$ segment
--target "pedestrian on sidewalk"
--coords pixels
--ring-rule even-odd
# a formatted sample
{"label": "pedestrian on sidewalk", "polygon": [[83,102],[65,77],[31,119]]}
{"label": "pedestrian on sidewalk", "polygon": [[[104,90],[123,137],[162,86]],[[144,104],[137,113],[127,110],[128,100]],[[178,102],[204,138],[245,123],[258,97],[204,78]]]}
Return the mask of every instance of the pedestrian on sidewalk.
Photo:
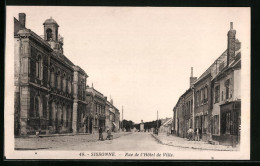
{"label": "pedestrian on sidewalk", "polygon": [[198,128],[196,128],[195,131],[195,141],[200,141],[200,133]]}
{"label": "pedestrian on sidewalk", "polygon": [[188,131],[187,130],[188,136],[188,140],[190,141],[194,139],[192,139],[193,133],[194,132],[192,128],[190,127]]}
{"label": "pedestrian on sidewalk", "polygon": [[103,131],[101,126],[99,129],[99,140],[103,141],[103,132],[102,134]]}

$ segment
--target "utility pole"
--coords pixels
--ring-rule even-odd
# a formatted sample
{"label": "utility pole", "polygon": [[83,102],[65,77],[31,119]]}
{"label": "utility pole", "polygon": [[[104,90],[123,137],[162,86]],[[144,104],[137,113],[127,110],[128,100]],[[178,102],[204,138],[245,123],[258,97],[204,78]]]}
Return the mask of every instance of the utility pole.
{"label": "utility pole", "polygon": [[159,130],[158,127],[158,109],[157,112],[157,125],[156,134],[158,135]]}
{"label": "utility pole", "polygon": [[158,109],[157,111],[157,130],[158,128]]}

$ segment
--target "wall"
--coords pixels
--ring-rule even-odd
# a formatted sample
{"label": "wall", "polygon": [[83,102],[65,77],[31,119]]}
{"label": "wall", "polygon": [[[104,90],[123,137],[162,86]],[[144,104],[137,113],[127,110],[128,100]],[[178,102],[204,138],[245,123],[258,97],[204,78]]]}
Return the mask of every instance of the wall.
{"label": "wall", "polygon": [[241,70],[235,70],[234,73],[234,79],[235,85],[234,83],[233,98],[234,100],[239,99],[241,99]]}

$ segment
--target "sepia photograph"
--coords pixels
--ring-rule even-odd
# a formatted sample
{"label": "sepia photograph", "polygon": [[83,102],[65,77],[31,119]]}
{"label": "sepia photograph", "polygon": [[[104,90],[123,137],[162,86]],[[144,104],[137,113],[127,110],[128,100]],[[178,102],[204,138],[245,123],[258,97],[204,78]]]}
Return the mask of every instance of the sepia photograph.
{"label": "sepia photograph", "polygon": [[250,160],[250,7],[145,7],[35,6],[6,6],[6,12],[5,92],[4,121],[5,125],[4,138],[4,154],[7,159],[105,159],[160,160]]}

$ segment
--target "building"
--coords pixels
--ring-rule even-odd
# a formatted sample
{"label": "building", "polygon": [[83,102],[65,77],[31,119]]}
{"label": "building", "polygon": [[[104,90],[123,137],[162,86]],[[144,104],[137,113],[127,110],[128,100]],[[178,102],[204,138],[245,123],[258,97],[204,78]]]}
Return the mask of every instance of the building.
{"label": "building", "polygon": [[118,132],[120,128],[119,129],[120,125],[119,127],[120,115],[119,111],[113,104],[113,100],[111,99],[110,103],[108,100],[106,103],[106,128],[108,128],[112,130],[114,132]]}
{"label": "building", "polygon": [[144,132],[144,124],[143,120],[141,120],[140,127],[140,132]]}
{"label": "building", "polygon": [[88,106],[87,105],[88,111],[90,116],[88,116],[88,132],[90,133],[94,132],[98,132],[99,127],[103,127],[102,128],[104,131],[106,127],[106,110],[105,112],[106,107],[107,97],[106,97],[101,93],[95,89],[94,88],[92,84],[92,87],[87,86],[86,91],[86,95]]}
{"label": "building", "polygon": [[194,129],[195,128],[199,129],[201,137],[201,139],[205,141],[209,140],[210,136],[210,132],[211,132],[209,127],[210,121],[211,111],[210,107],[211,99],[209,96],[211,96],[210,86],[211,84],[211,74],[209,68],[207,71],[203,73],[201,77],[198,78],[194,85],[195,99],[194,115],[195,123]]}
{"label": "building", "polygon": [[210,66],[201,76],[197,79],[191,75],[190,82],[190,87],[179,99],[173,110],[173,127],[177,136],[186,137],[186,132],[189,127],[200,129],[202,141],[216,141],[222,144],[231,145],[235,145],[239,143],[240,135],[239,127],[241,124],[240,116],[241,118],[241,55],[241,44],[237,38],[236,40],[236,32],[233,28],[233,23],[231,23],[228,33],[228,47]]}
{"label": "building", "polygon": [[190,84],[190,88],[183,94],[182,94],[173,110],[173,121],[172,119],[173,134],[178,134],[176,135],[180,136],[184,138],[187,137],[187,132],[190,127],[194,128],[194,84],[197,80],[197,77],[193,77],[193,68],[191,68]]}
{"label": "building", "polygon": [[183,105],[184,101],[184,100],[182,96],[178,99],[178,101],[173,110],[174,112],[174,127],[175,132],[174,132],[176,135],[184,138],[185,134],[184,136],[185,131],[183,130],[185,130],[184,123],[185,123],[184,118],[183,108],[182,108],[184,104]]}
{"label": "building", "polygon": [[[219,63],[215,63],[215,68],[214,77],[212,80],[212,90],[213,94],[212,111],[212,139],[219,142],[220,144],[233,145],[233,146],[239,143],[239,139],[240,134],[239,127],[241,124],[241,70],[241,53],[240,49],[242,44],[236,38],[236,32],[233,28],[232,22],[228,34],[228,48],[220,57]],[[221,57],[226,57],[222,59]]]}
{"label": "building", "polygon": [[170,133],[171,132],[172,122],[173,119],[171,118],[167,118],[163,119],[159,119],[161,120],[161,125],[159,129],[159,132],[164,133]]}
{"label": "building", "polygon": [[115,130],[113,131],[118,132],[120,131],[120,113],[118,109],[114,106],[115,112],[115,123],[114,121],[115,125]]}
{"label": "building", "polygon": [[26,27],[26,15],[23,13],[19,13],[19,19],[14,18],[14,41],[15,71],[14,75],[15,93],[15,106],[14,127],[15,135],[25,135],[34,134],[39,130],[41,134],[56,133],[60,133],[79,132],[82,122],[81,115],[85,113],[86,109],[85,93],[87,77],[88,77],[85,71],[78,66],[74,65],[63,53],[63,38],[58,34],[59,24],[52,18],[46,20],[43,24],[44,36],[41,37]]}

